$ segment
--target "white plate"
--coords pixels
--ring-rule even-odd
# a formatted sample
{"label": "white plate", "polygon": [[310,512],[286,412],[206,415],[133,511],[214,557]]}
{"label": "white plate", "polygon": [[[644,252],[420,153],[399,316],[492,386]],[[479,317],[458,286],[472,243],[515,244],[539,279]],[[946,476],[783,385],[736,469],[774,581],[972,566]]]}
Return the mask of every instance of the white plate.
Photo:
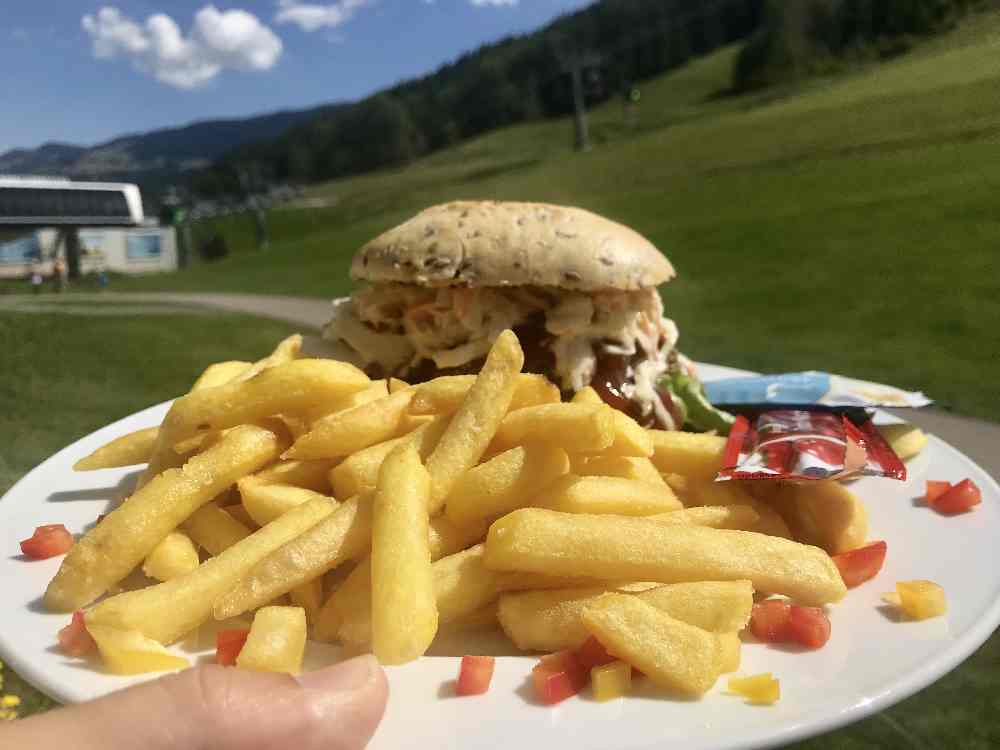
{"label": "white plate", "polygon": [[[478,642],[436,642],[433,654],[403,667],[390,668],[391,696],[387,714],[371,746],[377,750],[398,750],[405,747],[492,748],[503,742],[523,749],[561,747],[570,737],[576,750],[636,750],[677,745],[693,750],[767,747],[818,734],[857,720],[897,702],[937,680],[971,654],[1000,623],[1000,572],[995,563],[996,530],[1000,527],[1000,487],[979,467],[948,444],[932,437],[925,451],[908,465],[909,481],[863,479],[852,486],[870,509],[871,537],[887,539],[889,552],[884,569],[876,579],[850,592],[844,601],[831,608],[832,638],[822,650],[796,653],[760,644],[745,644],[740,675],[770,671],[781,679],[782,699],[772,707],[755,707],[724,693],[725,678],[699,702],[665,700],[652,691],[602,704],[584,695],[551,708],[532,704],[527,682],[533,658],[514,655],[498,659],[491,690],[486,696],[460,699],[450,696],[461,653],[510,653],[501,636],[485,636]],[[147,678],[115,677],[61,655],[55,646],[57,632],[68,616],[46,613],[39,600],[60,559],[28,563],[19,554],[18,543],[42,523],[63,523],[77,534],[131,484],[135,469],[73,473],[73,462],[116,436],[160,422],[167,404],[136,413],[92,434],[54,455],[22,479],[0,502],[0,568],[4,605],[0,625],[0,656],[42,691],[64,702],[84,701]],[[947,616],[922,622],[894,622],[881,607],[879,594],[893,588],[895,580],[927,578],[943,585],[950,605]],[[915,503],[927,478],[954,481],[971,476],[983,491],[983,504],[969,514],[947,518]],[[309,663],[323,663],[336,654],[330,647],[310,645]],[[707,365],[701,367],[705,379],[732,376],[741,372]]]}

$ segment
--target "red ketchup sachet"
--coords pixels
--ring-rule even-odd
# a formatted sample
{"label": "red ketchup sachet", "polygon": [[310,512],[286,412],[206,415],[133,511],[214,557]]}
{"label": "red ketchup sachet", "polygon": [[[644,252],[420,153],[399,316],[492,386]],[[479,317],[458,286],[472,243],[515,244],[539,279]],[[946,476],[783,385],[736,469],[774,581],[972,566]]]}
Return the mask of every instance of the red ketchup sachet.
{"label": "red ketchup sachet", "polygon": [[801,481],[840,479],[855,475],[887,477],[906,481],[906,470],[904,464],[872,423],[870,414],[863,409],[811,406],[761,410],[738,415],[731,429],[717,480],[768,480]]}

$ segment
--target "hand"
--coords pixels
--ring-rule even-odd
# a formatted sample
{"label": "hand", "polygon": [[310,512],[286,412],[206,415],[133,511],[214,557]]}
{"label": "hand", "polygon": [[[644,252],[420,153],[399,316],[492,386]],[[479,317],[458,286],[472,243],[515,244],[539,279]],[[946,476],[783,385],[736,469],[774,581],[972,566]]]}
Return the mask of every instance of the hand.
{"label": "hand", "polygon": [[295,677],[210,665],[200,666],[84,704],[74,705],[13,723],[0,730],[0,747],[31,747],[35,750],[108,750],[286,750],[360,750],[367,744],[384,712],[388,691],[384,673],[373,656],[361,656],[325,669]]}

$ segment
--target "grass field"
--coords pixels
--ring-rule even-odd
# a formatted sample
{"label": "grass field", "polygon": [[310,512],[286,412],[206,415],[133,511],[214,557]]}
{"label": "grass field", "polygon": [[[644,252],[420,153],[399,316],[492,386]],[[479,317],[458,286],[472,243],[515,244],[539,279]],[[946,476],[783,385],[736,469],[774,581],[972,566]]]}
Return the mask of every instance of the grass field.
{"label": "grass field", "polygon": [[338,198],[337,206],[317,211],[274,212],[271,250],[251,252],[247,227],[230,227],[236,251],[230,259],[170,276],[121,281],[120,288],[248,291],[333,296],[351,288],[345,272],[352,252],[367,239],[426,205],[454,198],[542,199],[592,208],[638,228],[669,254],[681,276],[663,291],[668,310],[681,326],[683,348],[695,358],[764,370],[829,369],[927,391],[948,408],[1000,420],[1000,402],[993,397],[992,382],[1000,377],[1000,294],[993,269],[1000,228],[995,196],[1000,185],[1000,99],[995,94],[1000,81],[1000,15],[979,15],[958,30],[892,62],[795,88],[738,98],[717,95],[726,87],[735,49],[725,49],[645,85],[639,127],[626,130],[619,102],[611,102],[590,115],[596,147],[588,154],[573,154],[568,121],[534,123],[499,131],[431,156],[405,169],[372,174],[315,187],[313,195]]}

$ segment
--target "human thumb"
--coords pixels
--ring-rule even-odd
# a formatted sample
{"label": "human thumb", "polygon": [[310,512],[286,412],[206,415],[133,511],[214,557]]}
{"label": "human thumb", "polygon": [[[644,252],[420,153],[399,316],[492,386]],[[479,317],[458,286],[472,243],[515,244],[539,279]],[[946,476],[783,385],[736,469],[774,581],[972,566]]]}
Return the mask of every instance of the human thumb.
{"label": "human thumb", "polygon": [[88,750],[265,750],[293,748],[300,750],[359,750],[367,744],[383,714],[388,692],[385,674],[370,654],[297,677],[209,665],[194,668],[116,693],[90,703],[79,704],[17,722],[0,731],[0,746]]}

